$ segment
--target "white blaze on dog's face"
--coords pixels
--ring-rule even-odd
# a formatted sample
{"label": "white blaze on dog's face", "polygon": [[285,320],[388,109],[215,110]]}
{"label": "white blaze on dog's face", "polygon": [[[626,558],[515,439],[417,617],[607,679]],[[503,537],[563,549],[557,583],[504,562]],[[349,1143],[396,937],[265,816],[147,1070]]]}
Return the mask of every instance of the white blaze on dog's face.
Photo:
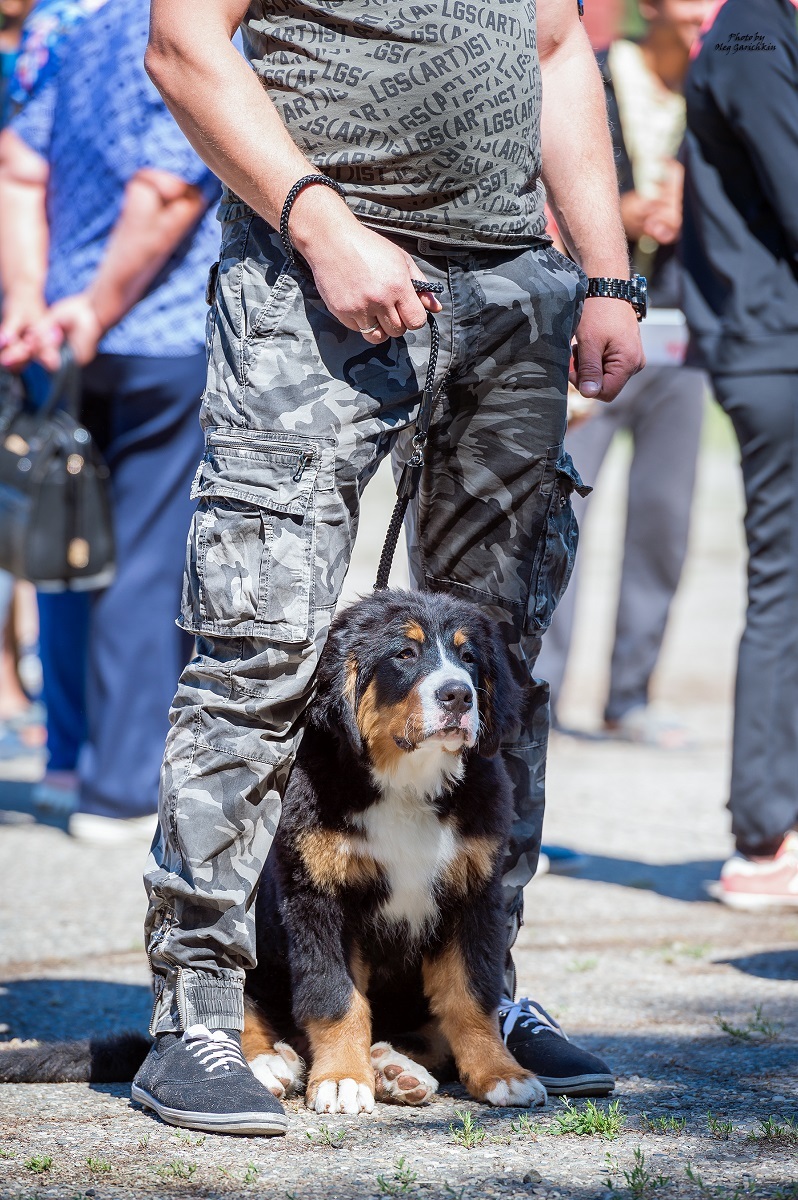
{"label": "white blaze on dog's face", "polygon": [[[422,681],[418,687],[418,694],[421,705],[424,729],[428,731],[427,736],[441,739],[446,749],[455,750],[475,745],[479,727],[479,714],[476,688],[463,660],[447,650],[441,639],[436,638],[438,664]],[[464,631],[458,631],[461,635],[461,647],[468,638]],[[471,664],[474,660],[466,649],[466,661]]]}
{"label": "white blaze on dog's face", "polygon": [[[451,757],[476,744],[480,726],[478,653],[466,627],[425,627],[415,618],[386,633],[384,645],[371,647],[368,664],[352,659],[352,690],[360,692],[356,705],[357,724],[377,773],[426,774],[421,762],[403,764],[408,757],[440,758],[442,754]],[[368,672],[368,684],[362,687],[363,671]]]}

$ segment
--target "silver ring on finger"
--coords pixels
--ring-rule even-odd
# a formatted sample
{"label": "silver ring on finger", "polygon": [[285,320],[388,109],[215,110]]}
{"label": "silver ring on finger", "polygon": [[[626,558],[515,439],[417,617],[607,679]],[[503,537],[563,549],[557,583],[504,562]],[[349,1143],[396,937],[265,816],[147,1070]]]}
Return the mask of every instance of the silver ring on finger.
{"label": "silver ring on finger", "polygon": [[368,327],[359,327],[359,332],[363,335],[369,335],[379,331],[381,332],[381,327],[379,323],[376,323]]}

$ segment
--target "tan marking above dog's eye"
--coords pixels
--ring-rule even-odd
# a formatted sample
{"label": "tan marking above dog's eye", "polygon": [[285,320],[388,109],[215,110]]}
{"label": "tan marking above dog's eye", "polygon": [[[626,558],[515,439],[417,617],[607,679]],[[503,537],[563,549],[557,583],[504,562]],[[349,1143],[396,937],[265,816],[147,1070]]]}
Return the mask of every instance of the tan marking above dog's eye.
{"label": "tan marking above dog's eye", "polygon": [[469,635],[465,629],[460,628],[455,631],[453,638],[453,643],[456,648],[460,648],[462,646],[468,641]]}
{"label": "tan marking above dog's eye", "polygon": [[425,636],[421,627],[416,623],[410,623],[404,627],[404,631],[405,635],[412,640],[422,643],[425,641]]}

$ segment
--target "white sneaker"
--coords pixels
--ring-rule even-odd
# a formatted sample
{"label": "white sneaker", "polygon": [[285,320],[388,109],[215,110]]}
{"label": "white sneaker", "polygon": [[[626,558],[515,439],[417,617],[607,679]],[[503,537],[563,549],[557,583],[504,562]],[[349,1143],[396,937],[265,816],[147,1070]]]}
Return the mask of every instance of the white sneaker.
{"label": "white sneaker", "polygon": [[720,879],[710,890],[714,897],[731,908],[750,911],[783,907],[798,907],[798,832],[790,831],[786,835],[782,844],[773,859],[757,862],[738,854],[727,860],[721,871]]}
{"label": "white sneaker", "polygon": [[615,721],[604,723],[604,736],[611,739],[664,750],[687,750],[695,748],[695,740],[689,729],[676,718],[647,705],[638,705],[630,709]]}
{"label": "white sneaker", "polygon": [[120,844],[133,842],[150,844],[157,829],[157,814],[151,814],[135,818],[115,818],[75,811],[69,819],[69,834],[77,840],[88,844],[103,845]]}

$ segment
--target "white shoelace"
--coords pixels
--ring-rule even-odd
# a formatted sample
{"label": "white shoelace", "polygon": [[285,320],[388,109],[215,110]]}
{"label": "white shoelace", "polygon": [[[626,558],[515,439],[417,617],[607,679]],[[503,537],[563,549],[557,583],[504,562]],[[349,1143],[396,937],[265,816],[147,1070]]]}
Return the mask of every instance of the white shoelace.
{"label": "white shoelace", "polygon": [[194,1057],[198,1059],[205,1068],[206,1073],[211,1073],[218,1068],[229,1070],[231,1066],[247,1066],[241,1050],[236,1041],[223,1030],[210,1031],[203,1025],[194,1025],[184,1031],[183,1040],[192,1050]]}
{"label": "white shoelace", "polygon": [[556,1021],[539,1005],[524,996],[514,1003],[508,999],[502,1001],[499,1010],[502,1026],[502,1033],[505,1044],[516,1025],[527,1030],[533,1035],[547,1030],[567,1040],[567,1036]]}

